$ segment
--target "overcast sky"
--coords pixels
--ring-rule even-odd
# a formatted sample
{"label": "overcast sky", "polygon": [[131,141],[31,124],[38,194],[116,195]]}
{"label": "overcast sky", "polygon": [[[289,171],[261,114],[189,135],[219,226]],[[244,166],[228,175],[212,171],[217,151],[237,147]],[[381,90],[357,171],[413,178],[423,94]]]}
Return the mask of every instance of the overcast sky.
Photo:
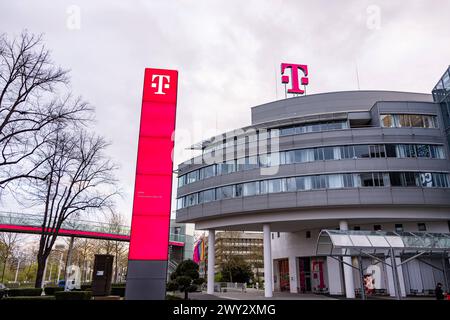
{"label": "overcast sky", "polygon": [[360,89],[377,89],[423,92],[429,93],[450,62],[450,3],[445,1],[365,1],[359,0],[331,1],[327,0],[305,1],[210,1],[111,1],[14,0],[0,2],[0,31],[15,36],[25,28],[32,32],[45,34],[45,41],[56,63],[71,70],[71,85],[74,93],[81,95],[96,108],[96,130],[113,143],[108,152],[121,167],[118,174],[126,197],[118,202],[118,208],[130,221],[133,194],[143,75],[144,67],[179,69],[179,90],[175,165],[191,156],[184,150],[187,146],[218,133],[250,124],[250,107],[283,98],[278,65],[282,62],[307,64],[310,72],[308,94],[324,92],[358,89],[356,71],[358,67]]}

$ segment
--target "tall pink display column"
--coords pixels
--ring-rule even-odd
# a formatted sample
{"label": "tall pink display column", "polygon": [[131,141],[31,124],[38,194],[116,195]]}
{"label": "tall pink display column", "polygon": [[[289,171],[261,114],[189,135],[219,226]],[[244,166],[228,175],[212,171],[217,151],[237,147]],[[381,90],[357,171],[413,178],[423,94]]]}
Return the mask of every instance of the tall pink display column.
{"label": "tall pink display column", "polygon": [[175,127],[177,94],[178,72],[174,70],[154,69],[147,68],[145,72],[138,149],[134,197],[126,291],[126,299],[137,300],[165,300],[165,288],[167,268],[172,185],[172,172],[173,168],[172,155],[174,144],[172,137]]}

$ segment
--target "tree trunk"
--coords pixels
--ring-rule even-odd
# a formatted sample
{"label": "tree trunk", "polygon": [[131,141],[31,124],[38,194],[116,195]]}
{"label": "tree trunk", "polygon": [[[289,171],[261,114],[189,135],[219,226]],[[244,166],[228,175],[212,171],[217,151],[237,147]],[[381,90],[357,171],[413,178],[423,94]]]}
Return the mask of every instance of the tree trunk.
{"label": "tree trunk", "polygon": [[4,263],[2,274],[1,282],[3,283],[4,281],[4,277],[7,265],[8,257],[9,259],[9,254],[7,254],[5,258]]}
{"label": "tree trunk", "polygon": [[184,297],[185,300],[188,300],[188,289],[185,289],[184,294],[185,294]]}
{"label": "tree trunk", "polygon": [[44,278],[44,272],[45,268],[46,258],[42,257],[38,257],[37,261],[38,263],[36,275],[35,286],[35,288],[41,288],[42,286],[42,282],[44,281],[43,276]]}

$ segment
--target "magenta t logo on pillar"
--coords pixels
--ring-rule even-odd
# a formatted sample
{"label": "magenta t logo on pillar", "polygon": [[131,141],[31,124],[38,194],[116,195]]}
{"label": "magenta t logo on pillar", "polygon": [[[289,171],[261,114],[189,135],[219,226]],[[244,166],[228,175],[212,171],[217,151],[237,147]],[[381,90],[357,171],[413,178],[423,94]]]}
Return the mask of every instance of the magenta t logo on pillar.
{"label": "magenta t logo on pillar", "polygon": [[[283,84],[291,83],[291,88],[287,90],[287,93],[298,94],[304,94],[305,91],[300,88],[300,84],[303,85],[308,85],[309,81],[307,77],[308,75],[308,69],[307,65],[296,64],[286,63],[281,63],[281,75],[282,75],[281,79]],[[286,69],[290,69],[291,73],[290,78],[288,75],[284,75]],[[301,71],[304,76],[299,80],[299,71]]]}

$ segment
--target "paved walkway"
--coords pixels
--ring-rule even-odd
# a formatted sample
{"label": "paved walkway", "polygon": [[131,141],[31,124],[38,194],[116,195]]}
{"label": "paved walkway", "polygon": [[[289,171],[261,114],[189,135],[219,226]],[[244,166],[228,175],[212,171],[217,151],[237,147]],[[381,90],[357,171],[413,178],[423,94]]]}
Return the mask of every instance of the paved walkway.
{"label": "paved walkway", "polygon": [[271,298],[264,298],[264,290],[247,289],[247,292],[234,292],[218,293],[218,292],[213,295],[206,294],[206,292],[197,292],[189,294],[189,298],[193,300],[337,300],[337,299],[322,295],[310,294],[295,294],[287,292],[274,292],[273,297]]}

